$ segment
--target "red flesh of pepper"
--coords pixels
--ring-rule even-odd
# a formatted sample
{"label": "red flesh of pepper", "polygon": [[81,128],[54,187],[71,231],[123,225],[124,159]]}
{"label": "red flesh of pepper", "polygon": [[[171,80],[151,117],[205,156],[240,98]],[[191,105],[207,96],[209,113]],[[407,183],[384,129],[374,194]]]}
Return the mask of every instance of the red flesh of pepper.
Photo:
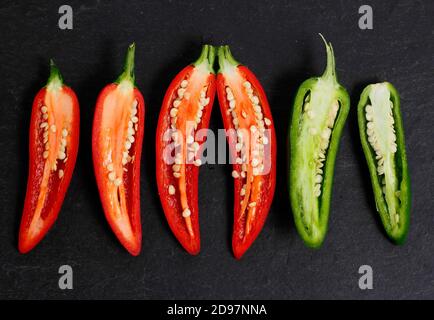
{"label": "red flesh of pepper", "polygon": [[79,106],[77,98],[72,89],[64,85],[59,71],[51,60],[50,75],[47,85],[38,92],[33,103],[30,128],[29,151],[30,158],[29,165],[29,174],[24,209],[20,227],[18,248],[21,253],[26,253],[33,249],[42,239],[53,225],[57,218],[73,173],[77,155],[79,139]]}
{"label": "red flesh of pepper", "polygon": [[198,209],[198,170],[201,163],[200,156],[201,148],[195,136],[197,131],[208,128],[215,92],[215,75],[212,67],[215,55],[213,46],[204,45],[199,59],[194,63],[186,67],[174,78],[165,95],[160,113],[156,137],[156,170],[158,190],[165,215],[171,229],[175,236],[188,253],[194,255],[200,252],[200,239]]}
{"label": "red flesh of pepper", "polygon": [[217,92],[224,125],[226,130],[232,129],[233,134],[228,136],[228,141],[231,152],[235,159],[233,166],[233,176],[235,181],[234,212],[234,222],[232,244],[235,257],[240,259],[257,237],[262,229],[270,208],[274,194],[276,175],[276,136],[272,116],[264,90],[254,74],[246,67],[240,65],[232,56],[227,45],[219,48],[218,52],[220,69],[217,78]]}
{"label": "red flesh of pepper", "polygon": [[116,82],[108,85],[102,90],[97,100],[93,125],[92,142],[94,169],[101,200],[106,218],[116,236],[129,253],[136,256],[140,253],[142,236],[141,231],[140,206],[140,171],[142,144],[144,132],[145,103],[141,93],[134,85],[134,55],[135,47],[133,43],[129,47],[123,72]]}

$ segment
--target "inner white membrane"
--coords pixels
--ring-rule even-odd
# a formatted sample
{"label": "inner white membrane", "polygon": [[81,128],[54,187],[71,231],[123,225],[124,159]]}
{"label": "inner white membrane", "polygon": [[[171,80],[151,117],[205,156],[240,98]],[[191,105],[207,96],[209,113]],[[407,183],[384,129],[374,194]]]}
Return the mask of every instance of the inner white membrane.
{"label": "inner white membrane", "polygon": [[324,168],[333,128],[337,117],[340,105],[336,97],[336,93],[335,82],[320,78],[305,98],[303,106],[302,115],[299,124],[299,136],[296,147],[299,161],[297,176],[297,187],[300,191],[303,220],[306,226],[312,226],[311,232],[315,235],[319,217],[319,201],[312,201],[312,197],[318,198],[321,196],[324,178]]}
{"label": "inner white membrane", "polygon": [[399,223],[399,214],[397,214],[397,198],[399,198],[399,193],[397,179],[395,172],[395,154],[397,150],[396,137],[394,125],[393,110],[393,104],[390,98],[390,91],[385,83],[373,84],[369,93],[369,99],[370,103],[365,107],[366,125],[366,131],[369,143],[374,150],[377,168],[377,173],[382,184],[382,189],[388,209],[391,224],[395,225]]}

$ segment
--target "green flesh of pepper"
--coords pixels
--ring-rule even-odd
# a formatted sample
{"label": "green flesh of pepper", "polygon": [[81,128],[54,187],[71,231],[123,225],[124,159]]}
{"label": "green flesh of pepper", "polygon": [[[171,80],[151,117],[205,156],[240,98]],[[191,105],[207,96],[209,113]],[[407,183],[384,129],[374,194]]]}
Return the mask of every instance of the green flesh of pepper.
{"label": "green flesh of pepper", "polygon": [[291,205],[297,230],[307,246],[317,248],[323,243],[327,230],[335,161],[342,130],[349,111],[349,97],[345,89],[338,83],[336,75],[334,55],[332,46],[323,37],[327,52],[327,66],[324,73],[321,77],[311,78],[302,83],[296,94],[289,133],[290,150],[289,185]]}
{"label": "green flesh of pepper", "polygon": [[368,85],[363,91],[358,105],[358,119],[360,135],[363,149],[368,165],[377,209],[387,234],[395,243],[400,244],[404,242],[408,232],[410,204],[410,181],[408,171],[402,122],[400,110],[400,100],[396,89],[388,82]]}

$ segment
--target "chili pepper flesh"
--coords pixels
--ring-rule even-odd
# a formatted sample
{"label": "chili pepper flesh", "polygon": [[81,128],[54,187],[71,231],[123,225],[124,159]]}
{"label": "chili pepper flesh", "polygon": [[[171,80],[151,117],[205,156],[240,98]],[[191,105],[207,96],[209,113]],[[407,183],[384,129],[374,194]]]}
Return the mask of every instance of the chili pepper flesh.
{"label": "chili pepper flesh", "polygon": [[124,247],[133,255],[139,255],[141,244],[140,204],[140,164],[144,125],[144,102],[141,93],[135,88],[134,65],[134,55],[135,47],[133,43],[129,48],[123,72],[116,82],[105,87],[98,98],[94,121],[93,136],[93,157],[96,177],[105,214],[110,225]]}
{"label": "chili pepper flesh", "polygon": [[[164,211],[172,231],[183,246],[190,254],[198,254],[200,249],[200,239],[198,219],[197,189],[198,169],[202,164],[201,155],[202,148],[197,135],[199,130],[206,129],[208,125],[215,92],[215,75],[212,67],[215,56],[215,50],[212,46],[204,45],[200,56],[197,61],[183,69],[174,79],[165,95],[157,129],[157,182]],[[175,158],[170,162],[171,155]]]}
{"label": "chili pepper flesh", "polygon": [[30,160],[29,177],[24,211],[19,234],[19,252],[24,253],[29,251],[40,242],[56,220],[73,172],[78,148],[79,114],[78,101],[73,91],[63,84],[63,80],[59,71],[52,60],[50,66],[50,75],[47,85],[38,93],[33,104],[30,134]]}
{"label": "chili pepper flesh", "polygon": [[327,228],[335,159],[343,125],[347,116],[349,107],[349,97],[345,90],[337,81],[334,56],[332,47],[323,37],[327,52],[327,68],[321,77],[308,79],[300,87],[296,95],[290,130],[290,191],[291,203],[297,228],[306,245],[316,248],[320,246],[324,240]]}
{"label": "chili pepper flesh", "polygon": [[246,67],[242,66],[233,58],[228,46],[221,46],[218,53],[220,68],[217,79],[219,100],[226,130],[230,130],[228,138],[234,162],[232,176],[235,180],[234,222],[233,247],[235,257],[240,259],[258,235],[262,228],[273,198],[275,185],[275,173],[276,145],[274,127],[266,96],[258,80]]}
{"label": "chili pepper flesh", "polygon": [[368,85],[362,94],[358,109],[359,125],[362,144],[368,162],[377,208],[379,212],[387,233],[391,239],[398,243],[404,242],[408,230],[410,201],[410,190],[402,122],[400,113],[399,98],[397,91],[389,82]]}

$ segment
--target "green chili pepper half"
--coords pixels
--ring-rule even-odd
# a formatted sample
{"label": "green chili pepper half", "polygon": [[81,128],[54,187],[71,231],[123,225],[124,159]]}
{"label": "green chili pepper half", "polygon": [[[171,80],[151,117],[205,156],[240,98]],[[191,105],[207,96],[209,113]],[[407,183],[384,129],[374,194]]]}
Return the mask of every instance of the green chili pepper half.
{"label": "green chili pepper half", "polygon": [[323,242],[327,231],[335,161],[341,135],[349,111],[350,101],[348,93],[337,81],[335,66],[335,60],[332,45],[321,36],[325,44],[327,53],[327,66],[322,76],[311,78],[303,82],[296,95],[292,115],[292,119],[289,132],[290,154],[289,177],[289,186],[291,205],[296,227],[302,239],[308,247],[319,248]]}
{"label": "green chili pepper half", "polygon": [[376,206],[387,234],[395,243],[400,244],[404,242],[408,232],[411,201],[410,181],[407,163],[402,120],[400,110],[400,100],[396,89],[388,82],[367,85],[363,91],[358,106],[358,122],[362,146],[368,165],[375,198]]}

